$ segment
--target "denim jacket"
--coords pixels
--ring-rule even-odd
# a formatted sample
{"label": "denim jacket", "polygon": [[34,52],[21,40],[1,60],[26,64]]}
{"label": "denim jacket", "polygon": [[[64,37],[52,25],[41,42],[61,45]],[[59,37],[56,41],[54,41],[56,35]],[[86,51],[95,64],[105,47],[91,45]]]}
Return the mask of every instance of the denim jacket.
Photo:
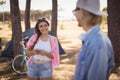
{"label": "denim jacket", "polygon": [[113,49],[111,43],[109,39],[100,29],[99,25],[94,25],[96,26],[92,26],[94,27],[88,31],[86,35],[82,41],[82,47],[80,52],[77,58],[77,61],[75,75],[74,80],[108,80],[109,78],[110,73],[112,68],[113,68],[114,64],[114,54]]}

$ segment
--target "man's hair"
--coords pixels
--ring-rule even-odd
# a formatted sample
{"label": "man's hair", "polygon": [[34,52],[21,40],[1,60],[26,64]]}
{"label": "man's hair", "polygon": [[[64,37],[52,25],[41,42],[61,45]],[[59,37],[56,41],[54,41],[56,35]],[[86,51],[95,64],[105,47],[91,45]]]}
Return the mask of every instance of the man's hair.
{"label": "man's hair", "polygon": [[83,15],[82,19],[84,23],[88,24],[86,25],[91,25],[92,26],[96,24],[101,24],[102,20],[102,16],[96,15],[83,9],[82,8]]}

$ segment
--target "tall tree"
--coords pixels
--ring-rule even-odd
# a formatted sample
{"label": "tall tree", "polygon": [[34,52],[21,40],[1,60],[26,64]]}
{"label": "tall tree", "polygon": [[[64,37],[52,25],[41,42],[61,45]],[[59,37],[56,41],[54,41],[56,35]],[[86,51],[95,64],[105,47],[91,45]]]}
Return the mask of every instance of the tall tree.
{"label": "tall tree", "polygon": [[51,29],[51,33],[52,35],[57,37],[57,0],[52,0],[52,16]]}
{"label": "tall tree", "polygon": [[29,29],[31,25],[30,24],[30,8],[31,0],[26,0],[26,4],[25,15],[25,30]]}
{"label": "tall tree", "polygon": [[108,35],[110,38],[111,39],[115,54],[115,59],[116,67],[120,66],[120,14],[119,16],[120,10],[120,0],[108,0],[108,16],[109,14],[108,19]]}
{"label": "tall tree", "polygon": [[12,23],[11,21],[12,25],[12,34],[13,44],[14,50],[13,48],[14,56],[15,56],[20,53],[21,53],[22,48],[21,47],[19,43],[20,43],[21,40],[22,42],[22,33],[21,24],[20,20],[21,22],[20,15],[19,4],[18,0],[10,0],[10,9],[11,19]]}

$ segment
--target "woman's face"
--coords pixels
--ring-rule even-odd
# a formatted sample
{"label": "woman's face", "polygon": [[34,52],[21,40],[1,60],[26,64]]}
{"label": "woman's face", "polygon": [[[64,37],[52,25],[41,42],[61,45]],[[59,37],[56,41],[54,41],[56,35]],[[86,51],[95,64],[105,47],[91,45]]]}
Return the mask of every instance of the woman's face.
{"label": "woman's face", "polygon": [[48,34],[48,24],[45,22],[40,22],[39,24],[39,28],[38,28],[41,33],[44,34]]}

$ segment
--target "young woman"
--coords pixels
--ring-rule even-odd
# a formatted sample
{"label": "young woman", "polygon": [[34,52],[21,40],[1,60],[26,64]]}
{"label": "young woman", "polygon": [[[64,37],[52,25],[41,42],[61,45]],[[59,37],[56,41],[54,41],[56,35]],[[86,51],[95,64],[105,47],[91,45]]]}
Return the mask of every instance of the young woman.
{"label": "young woman", "polygon": [[29,78],[29,80],[53,80],[52,75],[53,77],[53,68],[59,65],[60,61],[59,56],[59,48],[57,39],[55,37],[48,34],[48,29],[49,25],[48,21],[44,18],[43,19],[39,19],[36,24],[35,28],[36,34],[33,35],[29,40],[27,44],[28,52],[29,57],[30,55],[30,59],[28,61],[28,65],[27,63],[28,69],[27,74]]}

